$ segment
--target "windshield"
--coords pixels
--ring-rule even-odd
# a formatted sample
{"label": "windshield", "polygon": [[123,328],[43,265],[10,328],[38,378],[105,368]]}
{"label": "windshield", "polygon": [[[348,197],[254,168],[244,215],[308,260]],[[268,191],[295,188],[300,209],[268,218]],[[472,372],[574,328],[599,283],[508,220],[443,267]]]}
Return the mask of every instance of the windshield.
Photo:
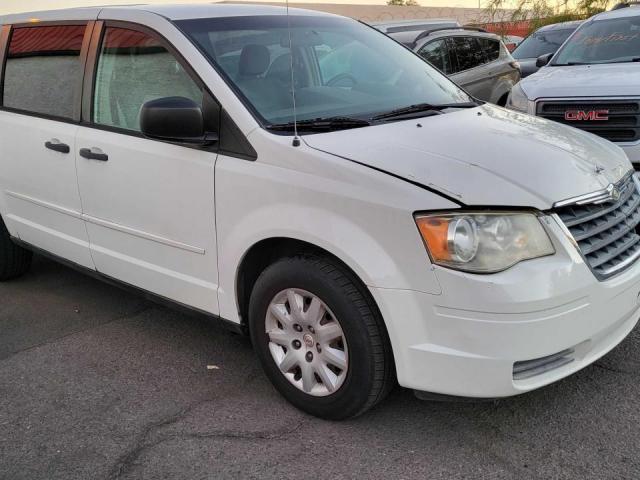
{"label": "windshield", "polygon": [[338,17],[295,15],[289,17],[293,56],[289,47],[289,34],[286,15],[269,15],[187,20],[176,23],[189,36],[265,125],[281,124],[293,121],[292,78],[295,89],[297,120],[302,121],[323,118],[357,118],[364,119],[416,104],[431,104],[436,105],[471,102],[469,96],[435,69],[411,52],[376,30],[349,19]]}
{"label": "windshield", "polygon": [[558,53],[551,65],[559,65],[609,63],[636,61],[640,58],[640,16],[592,21],[583,25]]}
{"label": "windshield", "polygon": [[516,60],[528,58],[536,58],[542,55],[556,52],[559,48],[574,30],[572,29],[559,30],[536,32],[524,39],[512,53],[512,55]]}

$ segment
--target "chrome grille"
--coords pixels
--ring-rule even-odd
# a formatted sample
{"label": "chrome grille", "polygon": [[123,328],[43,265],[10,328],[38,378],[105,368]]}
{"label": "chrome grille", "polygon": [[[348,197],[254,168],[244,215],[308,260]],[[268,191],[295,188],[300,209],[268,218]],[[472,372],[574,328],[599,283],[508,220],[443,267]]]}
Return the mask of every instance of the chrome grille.
{"label": "chrome grille", "polygon": [[635,262],[640,256],[640,238],[638,225],[640,224],[640,195],[637,174],[626,176],[616,187],[620,194],[618,200],[601,203],[579,204],[564,206],[555,210],[559,217],[571,233],[588,265],[599,279],[605,279],[625,269]]}
{"label": "chrome grille", "polygon": [[[558,100],[542,100],[537,103],[536,113],[539,116],[584,130],[614,142],[632,142],[640,139],[640,101],[636,100],[578,100],[574,101]],[[565,119],[565,113],[570,110],[587,111],[598,110],[606,110],[608,114],[608,120],[589,121],[585,120],[571,121]]]}

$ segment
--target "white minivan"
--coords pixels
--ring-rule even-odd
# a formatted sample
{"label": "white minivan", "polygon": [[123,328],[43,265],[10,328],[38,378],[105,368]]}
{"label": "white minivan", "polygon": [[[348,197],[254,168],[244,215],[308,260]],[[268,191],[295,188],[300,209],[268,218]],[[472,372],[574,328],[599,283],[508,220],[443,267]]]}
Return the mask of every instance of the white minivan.
{"label": "white minivan", "polygon": [[96,275],[199,311],[250,335],[259,359],[275,387],[297,407],[320,417],[338,419],[358,415],[382,400],[396,382],[423,397],[439,395],[485,398],[512,396],[552,383],[590,364],[617,345],[638,322],[640,289],[639,180],[621,149],[607,141],[563,125],[478,102],[406,48],[376,30],[351,19],[309,11],[264,6],[219,4],[194,6],[140,6],[73,9],[0,18],[0,216],[0,280],[26,273],[34,250]]}

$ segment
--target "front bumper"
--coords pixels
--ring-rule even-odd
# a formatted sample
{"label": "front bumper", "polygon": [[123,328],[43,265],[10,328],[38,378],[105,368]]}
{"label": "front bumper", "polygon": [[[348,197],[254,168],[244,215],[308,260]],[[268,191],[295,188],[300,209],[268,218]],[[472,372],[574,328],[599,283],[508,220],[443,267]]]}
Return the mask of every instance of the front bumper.
{"label": "front bumper", "polygon": [[[399,385],[412,389],[448,395],[485,398],[515,395],[552,383],[577,371],[601,357],[623,340],[636,324],[640,315],[640,261],[619,275],[603,282],[597,281],[561,227],[552,220],[547,223],[557,252],[554,256],[523,262],[504,272],[490,275],[473,275],[436,267],[436,274],[442,288],[441,296],[416,291],[370,288],[386,321],[395,357]],[[568,362],[525,378],[514,374],[514,364],[549,356],[568,349],[572,351]]]}

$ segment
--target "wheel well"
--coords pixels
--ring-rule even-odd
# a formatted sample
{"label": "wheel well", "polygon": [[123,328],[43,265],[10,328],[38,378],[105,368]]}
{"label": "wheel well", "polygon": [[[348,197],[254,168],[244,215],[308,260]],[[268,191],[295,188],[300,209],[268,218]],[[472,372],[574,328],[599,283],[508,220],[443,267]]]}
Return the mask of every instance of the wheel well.
{"label": "wheel well", "polygon": [[239,267],[236,283],[237,298],[241,322],[241,330],[248,334],[249,329],[248,312],[250,296],[254,286],[261,273],[271,264],[282,258],[298,255],[315,255],[330,259],[340,265],[351,278],[356,286],[367,300],[372,310],[381,321],[381,328],[386,342],[389,347],[393,365],[395,365],[394,353],[384,319],[376,302],[366,285],[360,278],[346,263],[330,252],[313,244],[296,239],[286,238],[271,238],[259,242],[252,246],[245,255]]}
{"label": "wheel well", "polygon": [[337,262],[351,274],[355,280],[360,282],[363,286],[364,294],[368,295],[377,310],[377,306],[364,285],[355,272],[341,260],[333,254],[322,248],[304,241],[287,238],[271,238],[259,242],[252,246],[245,255],[239,267],[236,283],[237,300],[242,324],[245,329],[248,325],[248,308],[250,296],[256,281],[265,268],[282,258],[303,254],[310,254],[332,259]]}

